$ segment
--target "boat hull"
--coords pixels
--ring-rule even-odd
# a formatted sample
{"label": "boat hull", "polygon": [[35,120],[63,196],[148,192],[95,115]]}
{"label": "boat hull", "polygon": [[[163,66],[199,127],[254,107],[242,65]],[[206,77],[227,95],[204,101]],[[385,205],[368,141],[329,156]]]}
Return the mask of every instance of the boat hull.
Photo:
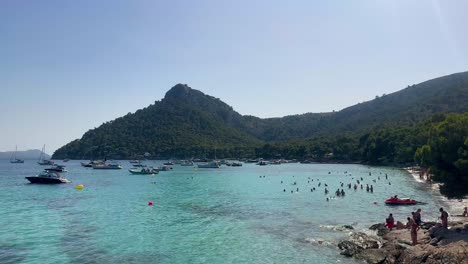
{"label": "boat hull", "polygon": [[29,176],[31,177],[25,177],[30,183],[35,184],[57,184],[68,183],[69,181],[64,179],[52,178],[48,178],[33,176]]}
{"label": "boat hull", "polygon": [[387,205],[416,205],[418,202],[414,200],[410,200],[396,199],[388,199],[383,202]]}

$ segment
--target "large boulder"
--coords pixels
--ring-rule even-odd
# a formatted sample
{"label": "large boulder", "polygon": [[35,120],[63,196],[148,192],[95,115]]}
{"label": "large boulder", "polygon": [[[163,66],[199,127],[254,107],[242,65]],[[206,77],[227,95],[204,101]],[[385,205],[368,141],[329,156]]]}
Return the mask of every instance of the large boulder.
{"label": "large boulder", "polygon": [[364,250],[374,248],[379,248],[379,246],[380,242],[377,240],[363,233],[359,232],[358,233],[354,233],[350,235],[350,239],[348,240],[342,241],[338,244],[338,248],[342,250],[341,254],[349,257],[354,256]]}
{"label": "large boulder", "polygon": [[368,228],[371,230],[372,230],[376,231],[378,236],[383,236],[391,231],[382,223],[378,223],[380,224],[375,224]]}

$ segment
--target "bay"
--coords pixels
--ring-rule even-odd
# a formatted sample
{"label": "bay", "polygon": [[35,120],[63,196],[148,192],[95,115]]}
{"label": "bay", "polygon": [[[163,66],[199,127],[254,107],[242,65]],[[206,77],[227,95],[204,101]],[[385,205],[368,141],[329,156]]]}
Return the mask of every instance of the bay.
{"label": "bay", "polygon": [[[173,171],[163,172],[155,176],[132,175],[126,170],[131,167],[128,161],[119,161],[127,169],[106,171],[81,167],[78,160],[65,163],[69,171],[65,176],[74,183],[58,185],[31,185],[24,177],[39,173],[43,168],[34,161],[27,161],[23,164],[11,164],[7,161],[0,161],[0,263],[251,263],[357,263],[340,255],[336,248],[337,241],[348,236],[349,230],[341,229],[341,225],[352,225],[355,229],[367,232],[368,225],[384,221],[391,212],[397,220],[402,221],[418,208],[422,208],[424,221],[437,219],[437,209],[445,204],[437,192],[416,181],[405,171],[395,168],[332,164],[290,164],[263,166],[246,164],[242,167],[222,167],[218,169],[199,169],[175,165]],[[392,207],[383,205],[383,201],[393,195],[412,198],[427,203],[416,207]],[[348,189],[346,185],[363,177],[364,190]],[[342,198],[333,197],[337,188],[344,189],[346,196]],[[374,193],[365,192],[365,184],[373,185]],[[161,165],[161,161],[144,161],[149,166]],[[84,184],[84,189],[80,191],[73,189],[76,184]],[[327,196],[323,191],[326,183],[330,192]],[[150,200],[154,206],[147,206]]]}

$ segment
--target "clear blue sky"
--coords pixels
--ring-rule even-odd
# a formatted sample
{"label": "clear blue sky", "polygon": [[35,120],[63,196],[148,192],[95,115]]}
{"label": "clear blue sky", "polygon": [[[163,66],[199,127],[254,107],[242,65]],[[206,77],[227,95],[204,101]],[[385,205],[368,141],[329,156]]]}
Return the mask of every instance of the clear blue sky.
{"label": "clear blue sky", "polygon": [[49,153],[69,141],[80,137],[89,129],[160,100],[168,89],[178,83],[187,83],[192,87],[224,100],[242,114],[270,117],[309,112],[321,112],[337,110],[435,77],[468,70],[468,1],[377,1],[373,0],[363,1],[218,1],[154,1],[82,0],[32,1],[2,0],[0,4],[0,132],[0,150],[14,149],[16,143],[20,149],[38,148],[47,143]]}

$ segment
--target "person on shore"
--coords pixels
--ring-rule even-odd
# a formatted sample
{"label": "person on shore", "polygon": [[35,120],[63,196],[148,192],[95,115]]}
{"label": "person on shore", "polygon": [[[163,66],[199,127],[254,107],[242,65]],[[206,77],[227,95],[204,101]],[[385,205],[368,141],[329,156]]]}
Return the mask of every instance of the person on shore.
{"label": "person on shore", "polygon": [[391,230],[393,229],[395,222],[392,214],[389,214],[388,218],[386,218],[386,227]]}
{"label": "person on shore", "polygon": [[408,217],[407,218],[406,228],[409,229],[412,227],[414,220],[413,222],[412,218]]}
{"label": "person on shore", "polygon": [[442,222],[442,226],[446,229],[448,228],[448,214],[447,212],[442,209],[444,208],[440,208],[439,210],[441,213],[441,214],[440,218]]}
{"label": "person on shore", "polygon": [[464,211],[462,215],[464,217],[468,217],[468,207],[466,207],[465,206]]}
{"label": "person on shore", "polygon": [[415,222],[420,226],[422,224],[421,215],[421,211],[422,211],[419,207],[415,213],[414,218],[415,216]]}
{"label": "person on shore", "polygon": [[419,229],[420,228],[418,224],[414,221],[413,221],[411,225],[411,229],[410,233],[411,233],[412,244],[414,247],[417,243],[417,232]]}

